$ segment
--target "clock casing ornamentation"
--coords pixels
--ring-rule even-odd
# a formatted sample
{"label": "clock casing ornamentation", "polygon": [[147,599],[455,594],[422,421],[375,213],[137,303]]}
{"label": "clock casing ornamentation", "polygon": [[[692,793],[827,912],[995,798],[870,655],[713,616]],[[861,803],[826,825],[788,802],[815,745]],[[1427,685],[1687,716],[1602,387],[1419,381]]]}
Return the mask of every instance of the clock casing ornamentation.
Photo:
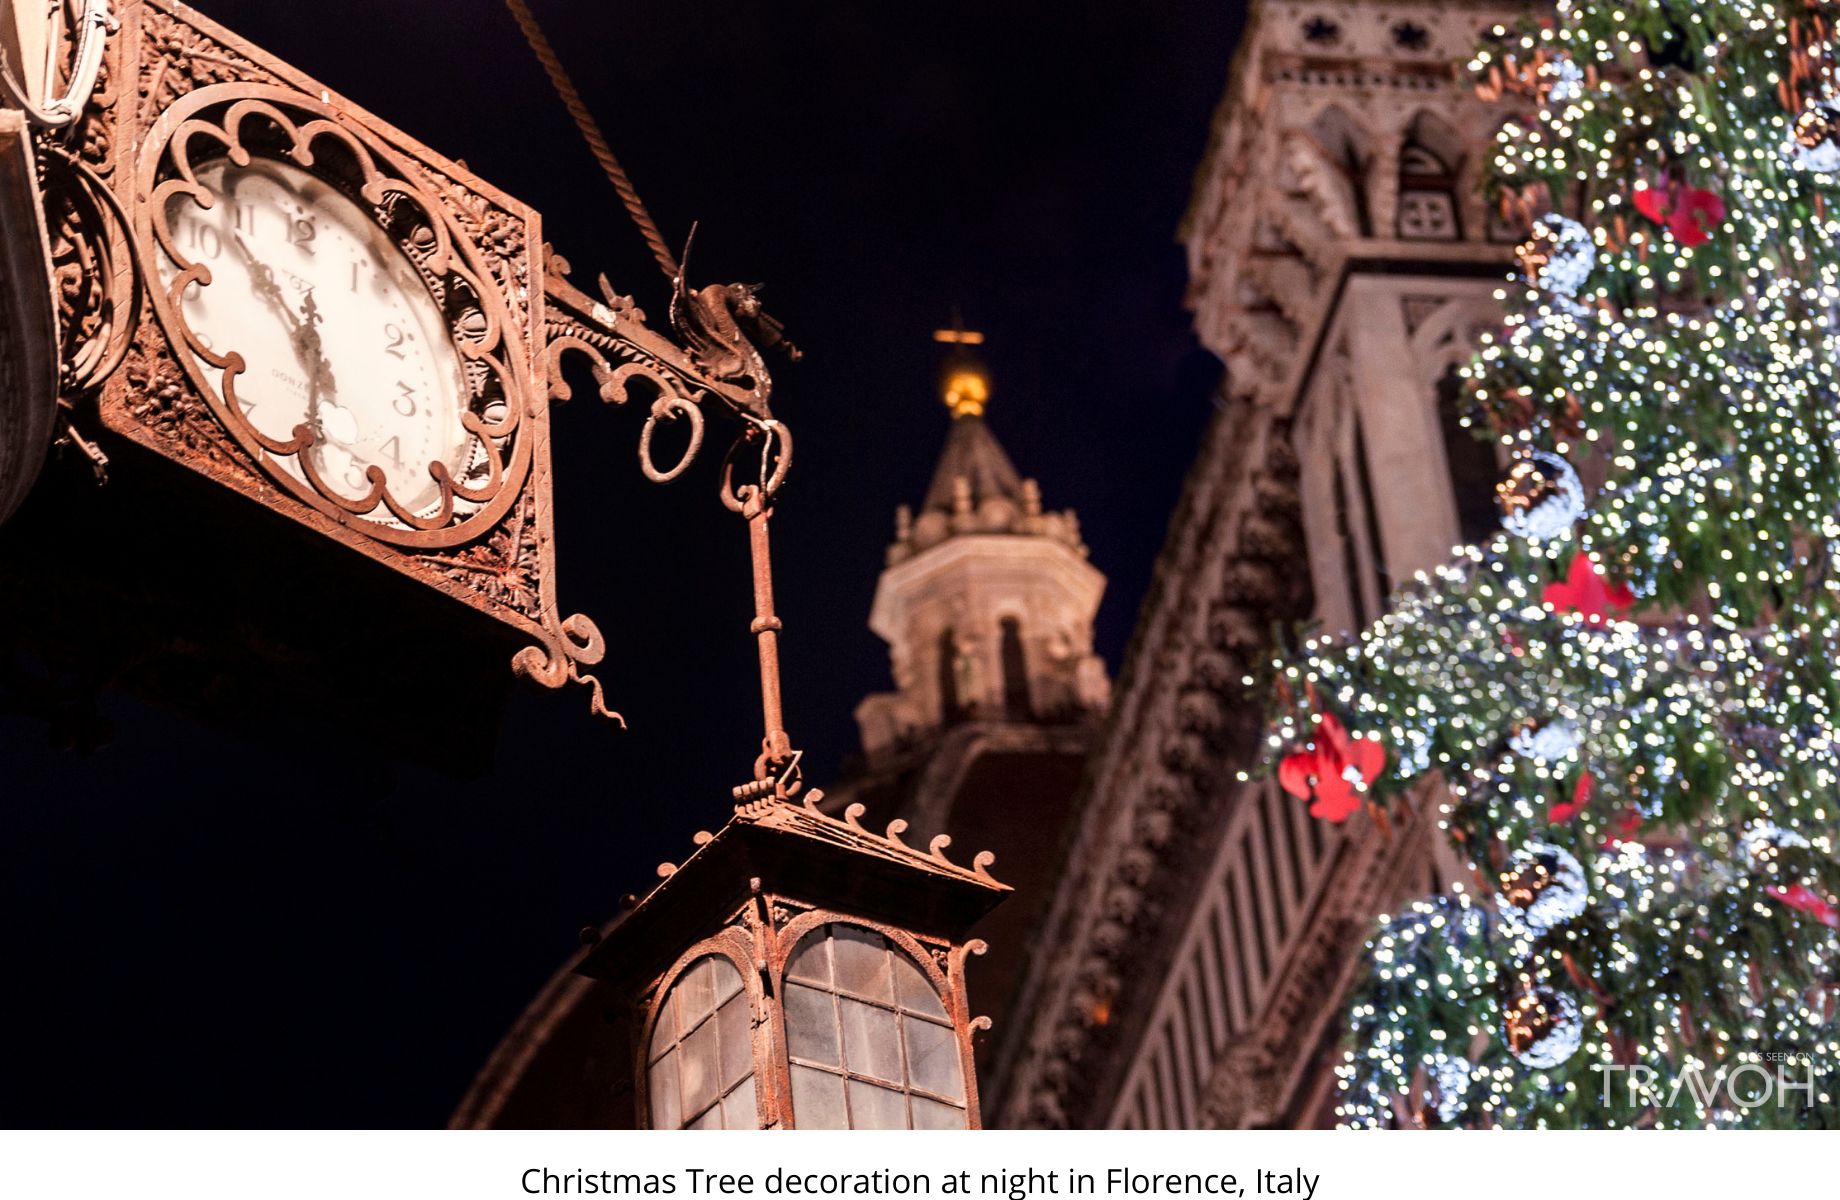
{"label": "clock casing ornamentation", "polygon": [[543,685],[588,684],[595,711],[616,721],[589,669],[604,655],[602,634],[585,615],[563,616],[556,601],[543,250],[539,214],[177,2],[141,0],[120,6],[121,30],[109,40],[97,88],[46,186],[54,271],[59,270],[66,402],[75,427],[94,422],[510,626],[537,643],[514,656],[513,668]]}

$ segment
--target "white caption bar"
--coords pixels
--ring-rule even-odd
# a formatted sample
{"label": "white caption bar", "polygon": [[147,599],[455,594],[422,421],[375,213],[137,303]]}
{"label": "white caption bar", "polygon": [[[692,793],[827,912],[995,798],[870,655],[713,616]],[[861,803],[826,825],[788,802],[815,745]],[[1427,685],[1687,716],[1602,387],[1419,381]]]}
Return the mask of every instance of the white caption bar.
{"label": "white caption bar", "polygon": [[1772,1193],[1814,1196],[1828,1188],[1840,1133],[1306,1133],[1262,1132],[653,1134],[626,1132],[422,1132],[0,1132],[0,1196],[120,1200],[325,1200],[329,1197],[440,1197],[444,1200],[523,1200],[535,1196],[669,1197],[673,1200],[794,1197],[921,1196],[1015,1200],[1088,1196],[1109,1200],[1196,1196],[1260,1200],[1411,1200],[1525,1189],[1614,1196],[1742,1194],[1766,1180]]}

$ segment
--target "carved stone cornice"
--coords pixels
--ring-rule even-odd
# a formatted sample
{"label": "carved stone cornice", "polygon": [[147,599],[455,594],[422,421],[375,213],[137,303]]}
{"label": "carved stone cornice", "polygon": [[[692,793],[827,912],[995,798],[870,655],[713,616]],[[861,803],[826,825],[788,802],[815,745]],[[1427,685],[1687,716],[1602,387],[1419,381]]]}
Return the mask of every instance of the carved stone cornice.
{"label": "carved stone cornice", "polygon": [[[1197,335],[1228,364],[1223,404],[1190,472],[1082,799],[1083,809],[1060,885],[1016,1006],[1031,1015],[1035,1029],[1005,1046],[987,1087],[994,1124],[1088,1127],[1105,1124],[1142,1038],[1239,787],[1232,780],[1257,759],[1265,702],[1241,682],[1271,650],[1272,629],[1308,618],[1312,604],[1289,420],[1314,373],[1350,277],[1364,271],[1434,276],[1492,276],[1507,258],[1504,231],[1492,227],[1475,186],[1494,118],[1455,73],[1482,28],[1515,15],[1511,5],[1458,3],[1266,2],[1255,4],[1184,225]],[[1391,844],[1372,837],[1337,873],[1298,954],[1282,965],[1263,1015],[1215,1074],[1202,1110],[1208,1122],[1229,1125],[1276,1119],[1299,1088],[1302,1036],[1314,1047],[1337,1010],[1324,1001],[1350,970],[1367,919],[1393,898],[1387,882],[1406,860],[1423,861],[1422,838],[1396,829]],[[1449,170],[1442,230],[1408,220],[1403,182],[1427,140],[1441,141]]]}
{"label": "carved stone cornice", "polygon": [[1310,604],[1307,574],[1295,569],[1302,541],[1294,461],[1285,426],[1249,405],[1234,404],[1217,415],[1168,536],[1116,701],[1083,791],[1077,835],[1016,1010],[1031,1014],[1032,1032],[1006,1044],[990,1083],[997,1123],[1016,1127],[1096,1124],[1121,1065],[1107,1050],[1132,1038],[1171,945],[1169,910],[1178,908],[1195,862],[1204,859],[1230,789],[1225,779],[1248,761],[1258,735],[1258,709],[1246,703],[1242,680],[1269,649],[1269,630],[1307,615]]}

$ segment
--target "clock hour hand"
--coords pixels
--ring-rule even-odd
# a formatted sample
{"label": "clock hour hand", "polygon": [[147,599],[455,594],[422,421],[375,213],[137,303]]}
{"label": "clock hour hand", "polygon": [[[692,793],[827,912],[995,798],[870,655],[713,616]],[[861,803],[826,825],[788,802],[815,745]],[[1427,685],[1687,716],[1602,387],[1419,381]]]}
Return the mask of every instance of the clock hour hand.
{"label": "clock hour hand", "polygon": [[272,269],[257,258],[240,233],[232,231],[232,240],[248,269],[254,290],[271,304],[281,315],[287,324],[291,338],[298,343],[302,328],[301,320],[290,305],[274,277]]}

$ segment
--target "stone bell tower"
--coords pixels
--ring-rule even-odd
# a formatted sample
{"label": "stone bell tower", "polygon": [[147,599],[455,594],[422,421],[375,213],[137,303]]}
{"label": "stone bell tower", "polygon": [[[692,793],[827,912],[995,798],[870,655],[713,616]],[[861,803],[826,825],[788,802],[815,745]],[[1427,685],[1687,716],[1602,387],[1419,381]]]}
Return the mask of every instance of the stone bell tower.
{"label": "stone bell tower", "polygon": [[1092,651],[1092,625],[1106,578],[1088,562],[1075,513],[1045,511],[1038,483],[1021,477],[983,418],[990,394],[989,374],[969,349],[982,335],[944,330],[936,337],[957,343],[942,374],[942,395],[952,417],[943,452],[919,512],[902,505],[871,610],[870,628],[889,645],[896,691],[868,696],[856,709],[864,751],[871,763],[959,724],[974,722],[1070,724],[1104,710],[1110,696],[1104,664]]}

